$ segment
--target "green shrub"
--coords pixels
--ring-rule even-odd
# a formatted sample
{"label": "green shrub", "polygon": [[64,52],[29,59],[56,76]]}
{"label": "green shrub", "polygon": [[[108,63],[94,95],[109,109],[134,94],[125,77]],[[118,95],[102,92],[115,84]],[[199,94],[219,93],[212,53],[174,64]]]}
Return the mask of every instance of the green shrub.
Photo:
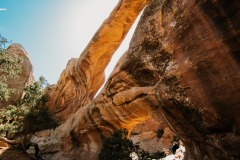
{"label": "green shrub", "polygon": [[108,138],[104,138],[103,143],[103,147],[100,152],[99,155],[99,160],[131,160],[130,156],[129,158],[130,153],[134,150],[134,146],[133,142],[126,137],[128,133],[126,129],[122,130],[119,130],[114,132],[111,137]]}
{"label": "green shrub", "polygon": [[133,140],[128,139],[127,136],[128,133],[126,129],[122,129],[124,130],[118,130],[114,132],[113,133],[110,137],[106,138],[106,136],[103,140],[103,146],[99,154],[99,160],[131,160],[130,155],[130,153],[134,152],[137,153],[138,156],[140,160],[144,160],[150,158],[162,158],[166,156],[163,152],[157,152],[152,154],[152,155],[147,151],[145,151],[138,146],[140,145],[136,145],[131,141]]}
{"label": "green shrub", "polygon": [[55,128],[57,125],[57,124],[50,116],[47,108],[45,107],[37,107],[37,105],[33,111],[28,113],[25,118],[25,123],[30,127],[26,128],[26,132],[27,134],[37,132],[35,131],[39,131],[47,129]]}
{"label": "green shrub", "polygon": [[[0,138],[5,142],[11,144],[11,147],[21,149],[25,152],[31,145],[35,147],[35,155],[37,159],[42,159],[37,155],[39,151],[38,145],[31,142],[30,141],[32,133],[37,131],[56,127],[57,123],[51,118],[46,107],[44,105],[47,99],[44,95],[43,90],[43,86],[48,85],[44,77],[40,77],[39,81],[25,87],[24,90],[24,97],[19,101],[4,108],[0,109]],[[8,41],[0,35],[0,101],[7,102],[11,96],[19,91],[15,88],[10,88],[7,83],[8,80],[13,79],[17,81],[19,76],[22,71],[22,67],[23,57],[8,53],[5,46]]]}
{"label": "green shrub", "polygon": [[[4,137],[9,139],[13,139],[21,135],[25,135],[31,133],[41,130],[56,127],[56,124],[49,114],[47,108],[42,105],[45,98],[43,92],[43,86],[47,85],[46,81],[44,77],[40,77],[39,81],[25,87],[24,92],[24,97],[20,101],[10,105],[0,110],[0,137]],[[6,83],[8,79],[18,78],[22,71],[22,67],[23,57],[11,54],[11,55],[7,53],[6,44],[10,42],[5,38],[0,35],[0,101],[7,101],[14,93],[19,92],[14,88],[10,88],[7,83]]]}
{"label": "green shrub", "polygon": [[0,110],[0,119],[1,123],[0,128],[0,136],[5,137],[9,139],[13,139],[18,136],[23,134],[25,135],[31,133],[33,133],[37,131],[56,127],[57,123],[51,118],[46,107],[42,106],[39,105],[42,104],[43,94],[42,86],[44,82],[45,84],[45,79],[41,77],[39,81],[27,86],[24,90],[25,94],[22,100],[20,100],[17,104],[13,105],[9,105],[9,106],[5,108]]}

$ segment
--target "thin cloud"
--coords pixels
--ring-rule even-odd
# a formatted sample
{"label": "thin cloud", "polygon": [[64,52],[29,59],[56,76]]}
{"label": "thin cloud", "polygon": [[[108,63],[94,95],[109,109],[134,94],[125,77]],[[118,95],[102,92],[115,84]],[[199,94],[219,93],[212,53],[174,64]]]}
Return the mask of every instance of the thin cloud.
{"label": "thin cloud", "polygon": [[0,11],[6,11],[8,9],[4,8],[0,8]]}

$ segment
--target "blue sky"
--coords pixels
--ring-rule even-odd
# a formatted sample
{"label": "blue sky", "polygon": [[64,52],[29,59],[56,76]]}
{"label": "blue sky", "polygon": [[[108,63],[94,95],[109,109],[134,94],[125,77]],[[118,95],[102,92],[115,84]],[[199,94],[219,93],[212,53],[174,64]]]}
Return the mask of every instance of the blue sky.
{"label": "blue sky", "polygon": [[[13,40],[13,43],[18,43],[22,44],[29,55],[34,67],[34,74],[36,79],[42,75],[47,79],[50,84],[56,83],[62,71],[66,66],[69,59],[78,57],[99,27],[108,16],[119,0],[38,0],[0,0],[0,34],[9,40]],[[130,34],[114,56],[112,61],[106,70],[106,74],[109,75],[119,57],[127,50],[133,29]]]}

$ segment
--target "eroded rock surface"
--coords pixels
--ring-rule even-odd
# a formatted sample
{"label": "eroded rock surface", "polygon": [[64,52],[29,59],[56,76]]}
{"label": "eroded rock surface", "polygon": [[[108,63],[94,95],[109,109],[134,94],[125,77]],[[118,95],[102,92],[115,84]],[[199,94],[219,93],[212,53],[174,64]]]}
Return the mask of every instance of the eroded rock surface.
{"label": "eroded rock surface", "polygon": [[[126,128],[130,132],[138,124],[151,117],[153,112],[163,118],[168,125],[182,140],[187,149],[186,159],[192,159],[196,160],[209,159],[215,160],[222,159],[235,159],[240,157],[240,139],[239,135],[240,129],[239,107],[240,103],[240,84],[239,55],[240,45],[239,37],[240,1],[212,0],[199,1],[185,0],[150,0],[148,5],[145,9],[127,52],[120,60],[107,82],[101,93],[94,100],[93,98],[103,81],[103,75],[104,69],[110,58],[134,20],[147,1],[126,0],[120,2],[108,20],[102,26],[79,59],[71,61],[58,82],[49,93],[50,100],[48,104],[56,119],[60,120],[61,126],[51,132],[48,139],[42,147],[42,154],[47,153],[49,159],[96,159],[102,143],[102,135],[107,136],[115,129]],[[55,150],[51,152],[51,146],[55,146]],[[128,27],[124,28],[125,21]],[[39,136],[35,140],[39,140]]]}
{"label": "eroded rock surface", "polygon": [[132,140],[134,144],[139,144],[139,147],[144,150],[149,152],[150,153],[154,153],[158,151],[160,151],[160,152],[165,148],[170,148],[174,139],[175,134],[173,134],[173,133],[164,121],[161,121],[159,117],[158,121],[154,120],[156,119],[150,118],[146,120],[146,121],[135,126],[131,133],[130,139]]}
{"label": "eroded rock surface", "polygon": [[103,23],[81,55],[79,59],[73,59],[69,61],[68,65],[61,75],[60,79],[54,87],[52,87],[49,93],[49,100],[48,104],[50,111],[58,121],[60,123],[64,122],[67,119],[80,108],[87,105],[93,100],[94,96],[105,80],[104,71],[106,67],[112,56],[119,46],[125,37],[140,12],[146,4],[147,0],[121,0],[112,12],[109,17]]}
{"label": "eroded rock surface", "polygon": [[[200,159],[203,157],[206,159],[235,159],[240,156],[240,147],[239,125],[240,120],[239,115],[240,99],[239,88],[240,90],[239,49],[239,20],[240,14],[239,9],[240,5],[239,1],[215,1],[167,1],[159,3],[158,18],[154,18],[154,22],[161,20],[154,25],[154,30],[158,31],[159,42],[164,52],[160,55],[169,55],[168,61],[161,60],[160,64],[165,64],[166,68],[158,85],[157,97],[160,109],[165,117],[168,123],[176,133],[180,136],[187,148],[187,153],[189,153],[193,159]],[[154,42],[156,37],[149,41]],[[157,48],[152,52],[161,50]]]}

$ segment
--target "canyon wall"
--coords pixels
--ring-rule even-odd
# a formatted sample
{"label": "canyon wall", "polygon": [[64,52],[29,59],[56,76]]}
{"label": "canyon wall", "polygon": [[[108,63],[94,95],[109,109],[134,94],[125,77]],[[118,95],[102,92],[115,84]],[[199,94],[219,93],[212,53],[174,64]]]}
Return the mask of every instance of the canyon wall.
{"label": "canyon wall", "polygon": [[110,135],[115,129],[126,128],[130,132],[138,124],[157,114],[181,139],[187,148],[186,159],[192,159],[196,160],[209,159],[215,160],[222,159],[235,159],[240,157],[240,127],[239,109],[240,105],[240,86],[239,53],[240,45],[239,37],[240,1],[234,0],[230,2],[225,0],[200,0],[196,1],[186,0],[150,0],[145,8],[128,50],[119,61],[110,77],[99,95],[95,99],[94,96],[103,82],[104,69],[142,8],[146,5],[147,1],[122,0],[96,34],[79,58],[71,60],[56,85],[49,90],[49,100],[48,105],[52,114],[59,122],[60,126],[54,130],[49,130],[47,134],[39,133],[33,137],[33,141],[39,143],[42,155],[49,159],[97,159],[97,155],[101,148],[102,137]]}

